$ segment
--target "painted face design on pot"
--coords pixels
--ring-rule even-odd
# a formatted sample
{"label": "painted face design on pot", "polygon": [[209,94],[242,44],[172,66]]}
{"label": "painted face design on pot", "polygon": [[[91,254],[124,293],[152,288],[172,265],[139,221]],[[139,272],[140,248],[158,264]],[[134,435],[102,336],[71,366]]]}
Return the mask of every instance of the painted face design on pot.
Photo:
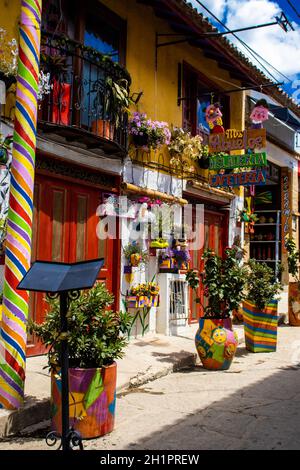
{"label": "painted face design on pot", "polygon": [[226,339],[226,332],[223,328],[219,328],[219,327],[215,329],[212,334],[212,337],[216,344],[221,344],[225,343]]}

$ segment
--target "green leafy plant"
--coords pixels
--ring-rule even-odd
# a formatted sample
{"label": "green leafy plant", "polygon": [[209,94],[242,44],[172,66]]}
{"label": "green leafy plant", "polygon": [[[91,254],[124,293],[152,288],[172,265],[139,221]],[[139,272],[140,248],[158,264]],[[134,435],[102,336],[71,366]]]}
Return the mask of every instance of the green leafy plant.
{"label": "green leafy plant", "polygon": [[110,365],[116,359],[121,358],[124,354],[124,349],[127,343],[125,335],[130,324],[131,319],[127,312],[115,312],[109,309],[113,301],[113,295],[108,292],[103,283],[97,283],[93,289],[81,293],[79,298],[71,301],[67,317],[68,323],[68,332],[66,337],[61,334],[60,325],[60,312],[58,300],[48,299],[50,309],[43,324],[38,324],[29,320],[28,331],[35,334],[46,346],[50,347],[48,355],[49,367],[53,369],[60,366],[60,354],[62,341],[68,341],[70,367],[90,368]]}
{"label": "green leafy plant", "polygon": [[107,92],[105,98],[105,112],[110,118],[117,128],[119,127],[120,119],[121,114],[125,113],[129,113],[129,107],[132,101],[129,96],[129,85],[128,80],[124,79],[120,79],[116,81],[109,77],[106,80],[106,90]]}
{"label": "green leafy plant", "polygon": [[265,263],[260,263],[253,260],[249,260],[247,267],[248,269],[246,287],[247,297],[250,301],[254,302],[258,309],[263,310],[271,301],[275,299],[282,289],[280,282],[274,280],[274,271]]}
{"label": "green leafy plant", "polygon": [[131,263],[131,256],[134,255],[138,255],[140,258],[140,263],[145,263],[148,259],[148,252],[142,248],[140,244],[136,242],[132,242],[134,243],[129,243],[123,248],[123,252],[126,259],[129,264]]}
{"label": "green leafy plant", "polygon": [[[192,289],[198,289],[201,281],[204,288],[204,295],[208,300],[208,304],[204,308],[204,318],[225,318],[230,316],[233,310],[238,308],[244,297],[244,289],[246,281],[246,267],[242,266],[240,262],[238,250],[234,248],[226,248],[224,258],[218,256],[211,250],[206,250],[203,255],[204,265],[204,272],[199,275],[194,271],[189,271],[186,276],[186,280]],[[201,303],[199,296],[196,300],[197,303]]]}
{"label": "green leafy plant", "polygon": [[287,257],[288,265],[288,272],[295,278],[298,283],[300,283],[299,267],[300,251],[296,249],[296,244],[292,237],[290,237],[286,239],[285,244],[288,254],[288,259]]}

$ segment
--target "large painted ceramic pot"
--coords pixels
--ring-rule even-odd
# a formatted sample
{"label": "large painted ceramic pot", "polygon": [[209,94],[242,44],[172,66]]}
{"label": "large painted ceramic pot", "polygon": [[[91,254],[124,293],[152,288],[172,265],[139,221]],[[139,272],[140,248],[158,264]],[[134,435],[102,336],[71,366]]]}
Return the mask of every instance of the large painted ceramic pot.
{"label": "large painted ceramic pot", "polygon": [[292,326],[300,326],[300,292],[299,283],[297,282],[292,282],[290,283],[289,284],[289,308],[288,312],[289,316],[289,324]]}
{"label": "large painted ceramic pot", "polygon": [[204,368],[211,370],[228,370],[235,355],[238,344],[238,338],[232,327],[232,322],[230,318],[222,319],[211,319],[200,318],[199,323],[199,328],[196,333],[195,340],[196,348]]}
{"label": "large painted ceramic pot", "polygon": [[[93,438],[105,435],[113,430],[114,425],[116,394],[116,363],[107,367],[86,369],[74,368],[69,368],[69,420],[70,426],[80,433],[83,439]],[[52,373],[51,378],[51,422],[53,430],[61,434],[61,378],[60,373]]]}
{"label": "large painted ceramic pot", "polygon": [[250,301],[243,301],[243,315],[245,338],[246,349],[254,353],[263,352],[275,352],[277,343],[277,326],[278,322],[277,309],[278,302],[274,299],[263,309],[258,309],[254,303]]}

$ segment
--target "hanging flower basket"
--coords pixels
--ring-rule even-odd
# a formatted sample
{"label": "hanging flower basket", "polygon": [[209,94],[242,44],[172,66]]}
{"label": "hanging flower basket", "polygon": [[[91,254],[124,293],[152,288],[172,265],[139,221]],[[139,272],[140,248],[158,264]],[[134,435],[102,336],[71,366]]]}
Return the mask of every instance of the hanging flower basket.
{"label": "hanging flower basket", "polygon": [[132,139],[135,146],[138,147],[148,147],[149,137],[147,134],[138,135],[140,134],[136,135],[132,135]]}

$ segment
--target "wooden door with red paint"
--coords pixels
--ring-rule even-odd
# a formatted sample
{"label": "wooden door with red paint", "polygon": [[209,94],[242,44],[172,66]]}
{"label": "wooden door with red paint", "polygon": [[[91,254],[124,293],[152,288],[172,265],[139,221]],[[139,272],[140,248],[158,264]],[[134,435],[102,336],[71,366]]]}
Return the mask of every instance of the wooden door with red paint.
{"label": "wooden door with red paint", "polygon": [[[58,262],[74,262],[103,257],[106,262],[98,277],[116,297],[114,308],[117,308],[118,252],[118,239],[99,240],[96,233],[99,218],[96,214],[96,210],[102,200],[102,194],[101,190],[79,184],[67,183],[63,180],[37,175],[35,184],[33,230],[32,260],[42,260]],[[30,295],[29,317],[40,323],[44,320],[47,309],[47,303],[44,295],[39,293]],[[28,335],[27,356],[43,354],[46,350],[34,336]]]}
{"label": "wooden door with red paint", "polygon": [[[223,256],[225,245],[226,247],[228,235],[226,226],[228,222],[227,217],[223,214],[218,212],[208,211],[205,210],[204,217],[204,226],[194,227],[194,229],[200,231],[204,229],[204,238],[203,247],[199,250],[191,251],[192,262],[191,260],[192,268],[196,270],[200,275],[204,268],[204,263],[202,259],[203,252],[207,249],[213,250],[218,256]],[[207,300],[204,296],[204,291],[202,283],[200,282],[199,288],[195,290],[190,289],[190,300],[189,319],[189,323],[195,323],[204,313],[204,308],[207,304]],[[200,303],[196,302],[196,298],[200,298]]]}

